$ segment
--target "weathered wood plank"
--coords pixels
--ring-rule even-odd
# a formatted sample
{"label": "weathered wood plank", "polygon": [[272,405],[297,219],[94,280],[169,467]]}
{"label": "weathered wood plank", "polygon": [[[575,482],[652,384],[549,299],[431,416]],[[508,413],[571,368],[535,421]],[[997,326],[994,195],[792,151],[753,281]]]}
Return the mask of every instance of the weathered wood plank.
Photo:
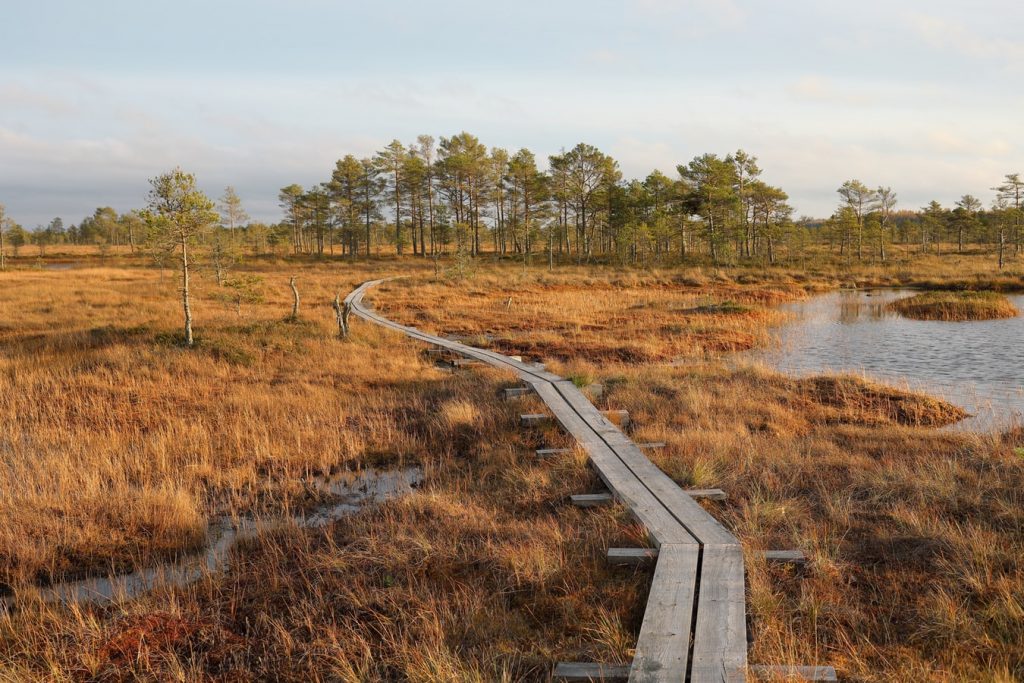
{"label": "weathered wood plank", "polygon": [[538,394],[551,410],[558,421],[586,450],[599,475],[611,491],[628,507],[635,518],[643,524],[657,544],[668,543],[697,543],[696,539],[683,527],[651,492],[621,461],[610,447],[595,432],[592,426],[567,404],[564,400],[560,400],[561,394],[551,383],[545,381],[532,384]]}
{"label": "weathered wood plank", "polygon": [[595,427],[601,440],[612,449],[616,455],[690,533],[702,542],[717,545],[725,545],[737,543],[735,537],[688,495],[670,478],[646,458],[640,449],[602,415],[571,382],[563,380],[551,383],[556,390],[585,422]]}
{"label": "weathered wood plank", "polygon": [[564,448],[547,448],[543,449],[538,449],[534,452],[538,458],[545,458],[557,455],[566,454],[573,452],[572,449]]}
{"label": "weathered wood plank", "polygon": [[764,552],[764,556],[767,561],[771,563],[802,564],[806,563],[807,559],[803,551],[799,550],[769,550]]}
{"label": "weathered wood plank", "polygon": [[595,507],[611,505],[614,501],[614,497],[608,493],[593,493],[589,494],[578,494],[569,496],[572,504],[578,507]]}
{"label": "weathered wood plank", "polygon": [[706,489],[687,489],[683,491],[692,498],[705,498],[718,501],[725,500],[727,499],[727,494],[720,489],[714,488],[710,488]]}
{"label": "weathered wood plank", "polygon": [[742,549],[736,544],[720,546],[705,545],[702,550],[697,610],[690,683],[719,683],[745,680],[747,654],[744,573]]}
{"label": "weathered wood plank", "polygon": [[504,397],[507,399],[523,396],[532,393],[532,388],[528,387],[510,387],[503,390]]}
{"label": "weathered wood plank", "polygon": [[697,576],[699,550],[696,546],[663,545],[658,552],[657,563],[630,673],[629,683],[672,683],[685,681],[690,644],[692,618]]}
{"label": "weathered wood plank", "polygon": [[660,449],[665,448],[667,444],[661,440],[656,442],[644,442],[635,444],[640,448],[643,449]]}
{"label": "weathered wood plank", "polygon": [[607,683],[627,681],[630,669],[628,665],[592,663],[561,662],[556,665],[552,675],[552,680],[577,683]]}
{"label": "weathered wood plank", "polygon": [[838,678],[835,669],[830,666],[802,666],[780,665],[751,665],[749,670],[753,676],[760,679],[773,680],[784,680],[837,682]]}
{"label": "weathered wood plank", "polygon": [[520,414],[520,425],[524,427],[533,427],[545,424],[551,421],[551,415],[541,413],[539,414]]}
{"label": "weathered wood plank", "polygon": [[[613,548],[608,548],[607,555],[607,560],[610,565],[617,566],[640,566],[650,564],[656,561],[659,555],[659,549],[655,548]],[[696,549],[698,546],[689,546]]]}

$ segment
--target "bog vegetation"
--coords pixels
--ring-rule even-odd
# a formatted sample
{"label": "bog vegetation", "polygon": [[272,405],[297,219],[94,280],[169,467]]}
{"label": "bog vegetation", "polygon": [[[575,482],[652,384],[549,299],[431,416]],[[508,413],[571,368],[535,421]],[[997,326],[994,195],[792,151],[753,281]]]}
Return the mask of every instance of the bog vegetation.
{"label": "bog vegetation", "polygon": [[[537,360],[580,384],[603,383],[600,407],[629,409],[633,439],[667,443],[650,457],[681,486],[725,488],[729,500],[705,503],[746,545],[752,663],[833,663],[845,680],[1014,680],[1024,677],[1024,512],[1024,434],[943,431],[965,414],[945,401],[851,377],[789,378],[729,355],[769,343],[769,328],[786,320],[776,305],[842,286],[897,285],[936,290],[1021,290],[1018,178],[1009,175],[987,210],[965,197],[958,209],[899,212],[892,191],[845,182],[836,214],[826,221],[794,220],[782,191],[764,184],[753,157],[705,155],[679,168],[679,177],[623,181],[613,160],[586,144],[551,158],[544,172],[526,150],[508,156],[464,134],[408,146],[395,142],[373,159],[344,158],[324,185],[282,190],[283,220],[274,226],[252,221],[230,187],[216,208],[187,173],[176,170],[155,178],[146,209],[124,215],[105,208],[66,230],[59,221],[29,233],[3,220],[0,343],[0,590],[14,607],[0,614],[0,678],[14,680],[546,680],[556,660],[625,661],[631,658],[651,576],[605,566],[607,547],[643,545],[644,534],[621,507],[581,510],[567,504],[569,494],[601,490],[581,451],[540,462],[534,448],[573,446],[558,429],[519,430],[517,415],[542,409],[532,396],[510,404],[497,397],[510,378],[490,369],[447,371],[413,342],[354,320],[346,337],[334,302],[362,280],[407,275],[374,291],[373,305],[395,320]],[[72,577],[150,565],[199,545],[210,520],[221,515],[275,517],[307,509],[326,496],[314,478],[344,468],[422,466],[426,482],[415,492],[320,529],[277,528],[240,547],[226,571],[110,604],[54,605],[39,601],[35,588]],[[755,550],[800,547],[810,559],[802,571],[765,565]]]}
{"label": "bog vegetation", "polygon": [[953,321],[985,320],[1014,317],[1019,313],[1011,302],[1002,294],[989,291],[969,291],[955,292],[942,291],[923,293],[895,301],[890,306],[904,316],[915,319]]}

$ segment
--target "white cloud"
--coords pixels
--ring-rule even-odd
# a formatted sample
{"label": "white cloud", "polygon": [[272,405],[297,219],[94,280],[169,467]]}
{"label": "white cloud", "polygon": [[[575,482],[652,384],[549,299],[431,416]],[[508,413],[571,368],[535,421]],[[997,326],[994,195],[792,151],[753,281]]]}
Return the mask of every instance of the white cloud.
{"label": "white cloud", "polygon": [[998,62],[1004,69],[1018,73],[1024,71],[1024,41],[992,35],[984,35],[971,29],[964,22],[955,22],[933,15],[918,13],[907,14],[906,20],[910,27],[932,47],[943,50],[952,50],[961,55],[974,59]]}
{"label": "white cloud", "polygon": [[810,75],[802,77],[787,87],[787,92],[795,98],[799,100],[836,104],[866,106],[877,102],[877,95],[873,95],[863,91],[840,87],[830,80],[817,75]]}

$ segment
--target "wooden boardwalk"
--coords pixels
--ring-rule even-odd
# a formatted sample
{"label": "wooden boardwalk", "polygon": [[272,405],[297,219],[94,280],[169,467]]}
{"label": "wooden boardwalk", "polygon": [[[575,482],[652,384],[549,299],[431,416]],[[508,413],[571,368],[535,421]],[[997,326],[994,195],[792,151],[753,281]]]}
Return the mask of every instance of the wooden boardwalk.
{"label": "wooden boardwalk", "polygon": [[615,499],[624,504],[647,531],[653,545],[658,548],[655,571],[633,661],[627,670],[629,682],[670,682],[719,683],[747,680],[747,643],[743,552],[737,539],[646,457],[640,448],[602,414],[573,383],[533,365],[488,350],[472,347],[403,326],[380,316],[361,301],[366,291],[384,279],[364,283],[345,299],[357,316],[418,340],[514,373],[542,399],[557,421],[580,443]]}

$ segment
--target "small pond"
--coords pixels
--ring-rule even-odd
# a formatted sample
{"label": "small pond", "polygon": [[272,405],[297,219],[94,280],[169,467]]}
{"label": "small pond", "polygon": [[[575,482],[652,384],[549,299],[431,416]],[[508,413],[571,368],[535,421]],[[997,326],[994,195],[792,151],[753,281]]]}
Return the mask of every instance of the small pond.
{"label": "small pond", "polygon": [[[788,374],[805,375],[838,372],[858,373],[894,386],[929,393],[961,406],[974,416],[959,423],[955,428],[974,430],[1002,429],[1021,422],[1024,411],[1024,315],[1012,319],[962,322],[921,321],[904,318],[886,308],[891,301],[916,294],[908,290],[843,290],[784,305],[783,309],[793,314],[793,320],[774,331],[778,341],[770,350],[753,352],[747,355]],[[1024,314],[1024,295],[1010,295],[1009,300]]]}

